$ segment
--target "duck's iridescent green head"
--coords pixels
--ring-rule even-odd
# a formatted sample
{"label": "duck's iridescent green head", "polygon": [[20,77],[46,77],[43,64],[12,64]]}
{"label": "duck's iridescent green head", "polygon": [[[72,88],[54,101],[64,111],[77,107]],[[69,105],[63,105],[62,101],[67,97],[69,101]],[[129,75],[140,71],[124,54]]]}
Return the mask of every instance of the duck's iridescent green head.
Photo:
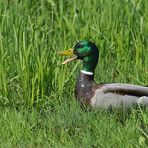
{"label": "duck's iridescent green head", "polygon": [[98,62],[99,52],[97,47],[94,43],[90,41],[84,40],[85,41],[81,41],[77,43],[74,47],[75,48],[70,49],[66,51],[59,52],[59,54],[64,55],[74,55],[74,57],[73,57],[69,59],[68,59],[61,64],[65,64],[68,63],[77,59],[79,59],[83,61],[83,66],[82,70],[89,72],[94,72],[96,66]]}

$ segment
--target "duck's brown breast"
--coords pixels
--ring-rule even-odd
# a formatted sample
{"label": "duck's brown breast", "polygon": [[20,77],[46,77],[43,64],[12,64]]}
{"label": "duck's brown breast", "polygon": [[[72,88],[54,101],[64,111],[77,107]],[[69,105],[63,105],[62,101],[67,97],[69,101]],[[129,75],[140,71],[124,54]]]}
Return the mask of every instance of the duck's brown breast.
{"label": "duck's brown breast", "polygon": [[82,73],[80,73],[77,80],[76,84],[75,93],[76,99],[82,103],[82,104],[86,105],[90,105],[91,101],[91,99],[94,95],[97,88],[98,90],[99,86],[100,85],[97,85],[94,81],[94,77],[93,75],[89,75]]}

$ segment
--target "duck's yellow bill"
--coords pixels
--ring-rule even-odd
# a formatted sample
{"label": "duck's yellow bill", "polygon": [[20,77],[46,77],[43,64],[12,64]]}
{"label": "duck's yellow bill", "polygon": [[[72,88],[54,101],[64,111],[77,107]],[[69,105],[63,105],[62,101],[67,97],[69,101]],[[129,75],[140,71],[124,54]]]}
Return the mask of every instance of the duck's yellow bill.
{"label": "duck's yellow bill", "polygon": [[[65,51],[61,51],[57,53],[64,56],[70,56],[75,55],[73,53],[73,49],[72,48]],[[77,56],[75,56],[66,60],[62,63],[60,64],[66,64],[77,59]]]}
{"label": "duck's yellow bill", "polygon": [[72,56],[73,54],[73,49],[71,47],[70,49],[63,51],[58,52],[58,54],[65,56]]}

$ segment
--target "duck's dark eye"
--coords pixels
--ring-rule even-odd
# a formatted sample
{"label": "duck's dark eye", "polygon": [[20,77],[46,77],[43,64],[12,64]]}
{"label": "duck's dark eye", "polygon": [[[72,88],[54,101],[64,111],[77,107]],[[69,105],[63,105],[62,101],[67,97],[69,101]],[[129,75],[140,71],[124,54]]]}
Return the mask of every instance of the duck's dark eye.
{"label": "duck's dark eye", "polygon": [[83,46],[84,45],[80,44],[79,43],[78,48],[83,48]]}
{"label": "duck's dark eye", "polygon": [[74,47],[77,48],[82,48],[85,47],[81,44],[78,44]]}

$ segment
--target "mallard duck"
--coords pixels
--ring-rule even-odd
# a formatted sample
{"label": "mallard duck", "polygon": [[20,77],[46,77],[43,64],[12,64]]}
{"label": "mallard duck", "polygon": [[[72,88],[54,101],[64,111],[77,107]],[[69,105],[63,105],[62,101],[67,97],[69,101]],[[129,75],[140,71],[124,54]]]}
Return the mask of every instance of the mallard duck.
{"label": "mallard duck", "polygon": [[71,58],[66,60],[61,64],[66,64],[75,60],[78,59],[83,61],[83,66],[76,83],[75,94],[76,98],[83,104],[85,105],[89,105],[93,107],[96,107],[107,108],[111,106],[113,107],[117,107],[122,105],[125,106],[130,106],[134,104],[147,105],[148,105],[148,87],[128,84],[116,83],[112,83],[104,84],[106,83],[97,84],[94,80],[94,71],[98,62],[99,55],[99,51],[95,43],[85,40],[77,43],[74,47],[74,48],[69,49],[66,51],[62,51],[58,54],[66,56],[70,55],[74,57]]}

